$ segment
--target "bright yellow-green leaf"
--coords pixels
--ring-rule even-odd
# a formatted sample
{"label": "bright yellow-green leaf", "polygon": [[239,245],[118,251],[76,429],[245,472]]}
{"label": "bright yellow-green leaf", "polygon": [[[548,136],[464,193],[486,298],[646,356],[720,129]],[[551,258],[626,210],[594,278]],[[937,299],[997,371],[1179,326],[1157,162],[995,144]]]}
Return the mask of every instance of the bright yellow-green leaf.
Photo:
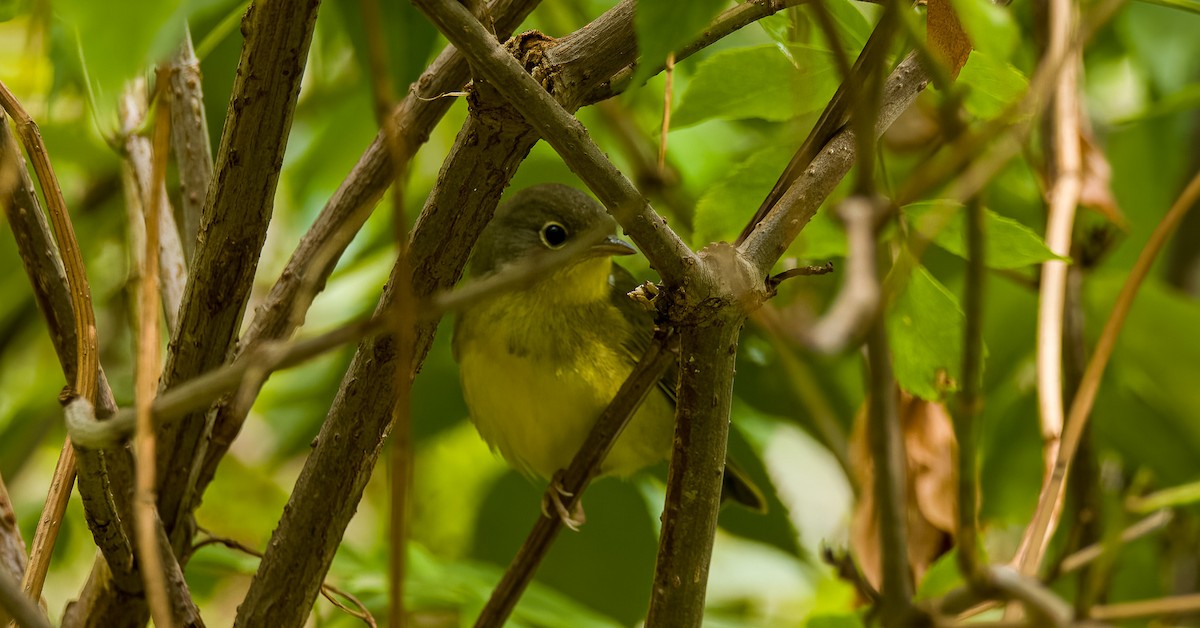
{"label": "bright yellow-green leaf", "polygon": [[812,49],[791,48],[791,55],[781,46],[773,44],[725,51],[715,54],[701,63],[684,93],[672,118],[672,128],[688,126],[712,118],[735,119],[757,118],[772,121],[781,121],[821,109],[836,90],[839,78],[830,54]]}
{"label": "bright yellow-green leaf", "polygon": [[959,20],[976,50],[985,52],[1000,59],[1009,59],[1020,40],[1020,34],[1009,10],[987,0],[950,0]]}

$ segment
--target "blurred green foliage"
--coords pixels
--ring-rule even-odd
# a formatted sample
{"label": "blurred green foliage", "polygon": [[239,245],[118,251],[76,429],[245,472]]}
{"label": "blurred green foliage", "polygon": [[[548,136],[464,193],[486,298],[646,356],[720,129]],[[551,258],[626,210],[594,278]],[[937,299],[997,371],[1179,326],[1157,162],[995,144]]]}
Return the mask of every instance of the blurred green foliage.
{"label": "blurred green foliage", "polygon": [[[132,403],[131,290],[118,154],[111,149],[116,94],[170,52],[185,21],[201,53],[206,107],[214,147],[218,144],[241,44],[237,21],[245,3],[228,0],[125,3],[119,24],[103,2],[0,2],[0,76],[38,121],[66,195],[92,282],[104,368],[121,405]],[[717,541],[709,596],[712,626],[860,626],[853,589],[820,560],[822,546],[845,547],[855,490],[813,417],[828,410],[844,443],[863,398],[863,362],[858,354],[815,357],[749,324],[739,354],[733,452],[762,485],[771,487],[772,512],[764,517],[728,509]],[[831,50],[808,8],[794,8],[739,32],[677,65],[669,152],[692,206],[657,205],[694,222],[693,246],[736,237],[840,81]],[[1200,15],[1134,1],[1096,31],[1084,58],[1085,96],[1096,139],[1112,167],[1112,189],[1130,228],[1113,232],[1096,214],[1080,214],[1077,241],[1110,243],[1104,254],[1088,252],[1082,306],[1088,342],[1094,341],[1132,261],[1200,158]],[[486,449],[469,425],[446,338],[439,337],[416,382],[413,401],[417,456],[408,595],[413,608],[438,625],[466,625],[477,613],[537,515],[542,486],[514,473]],[[1200,221],[1188,222],[1138,298],[1095,406],[1090,444],[1106,481],[1096,483],[1111,505],[1103,519],[1112,532],[1134,520],[1120,505],[1127,491],[1164,488],[1200,479]],[[1009,557],[1034,506],[1041,479],[1041,446],[1033,382],[1037,263],[1050,257],[1044,246],[1043,152],[1037,135],[986,187],[988,263],[981,438],[982,515],[986,548],[994,560]],[[255,295],[266,294],[294,246],[376,133],[360,4],[330,0],[321,11],[279,186],[271,229],[259,268]],[[512,619],[516,626],[631,626],[644,617],[666,474],[663,465],[631,481],[600,481],[587,495],[588,525],[559,539]],[[350,347],[272,377],[198,513],[206,532],[264,548],[352,353]],[[932,228],[937,196],[900,209],[901,223],[881,236],[898,291],[887,312],[897,378],[908,392],[939,400],[957,388],[961,368],[963,263],[962,214],[956,206]],[[11,240],[0,236],[0,308],[0,465],[27,540],[31,538],[63,433],[56,396],[64,381]],[[1037,62],[1035,6],[1024,0],[1002,9],[982,0],[954,1],[979,45],[958,79],[969,124],[996,116],[1022,96]],[[1102,599],[1114,601],[1177,593],[1200,553],[1196,504],[1182,504],[1173,527],[1120,549]],[[310,312],[302,335],[326,330],[372,310],[394,257],[390,211],[377,211],[359,235]],[[383,473],[370,483],[328,579],[385,616],[387,507]],[[200,551],[188,567],[188,580],[209,625],[229,625],[257,560],[214,544]],[[382,3],[390,77],[399,96],[445,42],[408,3]],[[637,34],[653,64],[687,40],[728,2],[646,2],[637,14]],[[79,589],[96,554],[77,499],[68,512],[45,594],[54,618]],[[457,102],[412,163],[405,198],[408,221],[416,216],[467,111]],[[848,192],[842,185],[787,254],[802,263],[843,262],[846,238],[828,209]],[[884,140],[878,169],[881,192],[892,193],[923,167],[937,148],[934,135],[912,147],[894,133]],[[657,149],[665,81],[661,75],[615,100],[647,146]],[[524,26],[556,35],[572,31],[613,4],[607,0],[574,0],[541,6]],[[879,18],[880,6],[848,0],[829,1],[841,46],[855,56]],[[842,281],[837,274],[786,282],[775,304],[789,312],[820,312]],[[550,149],[539,144],[518,171],[513,188],[549,180],[581,185]],[[578,116],[621,168],[636,174],[616,129],[592,108]],[[932,567],[919,590],[932,597],[958,583],[952,553]],[[896,132],[928,126],[945,95],[930,88]],[[358,622],[319,599],[314,612],[316,626],[352,626]],[[936,244],[915,260],[910,245],[917,233]],[[1071,535],[1064,531],[1053,546],[1060,553]],[[1078,527],[1070,506],[1064,529]]]}

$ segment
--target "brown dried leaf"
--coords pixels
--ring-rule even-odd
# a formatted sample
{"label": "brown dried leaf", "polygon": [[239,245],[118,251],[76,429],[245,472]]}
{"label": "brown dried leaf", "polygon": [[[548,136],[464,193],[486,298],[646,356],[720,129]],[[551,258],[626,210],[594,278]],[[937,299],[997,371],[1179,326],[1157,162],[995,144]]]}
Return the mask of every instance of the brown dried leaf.
{"label": "brown dried leaf", "polygon": [[957,78],[959,72],[965,64],[972,48],[971,43],[948,0],[927,0],[927,42],[932,51],[945,65],[949,71],[951,78]]}
{"label": "brown dried leaf", "polygon": [[1112,191],[1111,182],[1112,170],[1105,154],[1095,142],[1090,128],[1085,124],[1080,130],[1080,140],[1082,164],[1079,204],[1097,212],[1122,229],[1127,228],[1128,223],[1120,209]]}
{"label": "brown dried leaf", "polygon": [[[931,564],[952,546],[957,514],[957,445],[950,416],[940,403],[926,401],[899,392],[899,412],[907,460],[906,495],[908,560],[915,579],[919,581]],[[880,546],[877,509],[872,490],[875,466],[870,454],[866,430],[866,403],[857,415],[850,445],[851,466],[856,470],[855,480],[860,488],[858,501],[853,512],[850,544],[865,578],[877,589],[881,583],[882,550]]]}

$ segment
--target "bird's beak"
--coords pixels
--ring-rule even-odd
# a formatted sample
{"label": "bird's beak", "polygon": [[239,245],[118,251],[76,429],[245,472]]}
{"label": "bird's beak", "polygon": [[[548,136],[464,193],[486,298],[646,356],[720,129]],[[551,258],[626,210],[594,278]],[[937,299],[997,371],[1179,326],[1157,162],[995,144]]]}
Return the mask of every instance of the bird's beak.
{"label": "bird's beak", "polygon": [[589,250],[589,255],[598,257],[605,256],[619,256],[636,254],[637,251],[629,244],[614,235],[609,235],[605,239],[594,245]]}

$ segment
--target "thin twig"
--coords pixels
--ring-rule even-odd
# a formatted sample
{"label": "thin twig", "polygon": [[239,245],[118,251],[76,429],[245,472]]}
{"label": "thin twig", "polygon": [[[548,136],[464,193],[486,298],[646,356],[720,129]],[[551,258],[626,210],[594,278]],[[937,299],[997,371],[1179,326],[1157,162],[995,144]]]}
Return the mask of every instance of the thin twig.
{"label": "thin twig", "polygon": [[[71,382],[78,364],[76,327],[70,287],[51,229],[37,199],[35,188],[7,124],[0,124],[0,148],[4,156],[0,161],[11,164],[16,175],[16,186],[4,199],[4,209],[35,298],[46,322],[52,344],[58,357],[65,380]],[[132,455],[123,450],[103,457],[97,452],[78,451],[80,497],[96,544],[100,549],[114,579],[131,590],[140,587],[139,579],[130,571],[134,562],[129,532],[130,491],[110,489],[114,486],[133,486]],[[115,400],[102,370],[97,375],[96,415],[105,419],[116,410]]]}
{"label": "thin twig", "polygon": [[[359,319],[314,337],[261,343],[232,362],[196,377],[160,394],[153,402],[152,409],[155,425],[160,426],[180,419],[190,412],[207,406],[226,394],[233,393],[240,399],[253,398],[250,392],[259,389],[270,374],[278,370],[295,366],[338,347],[379,333],[388,327],[389,312]],[[603,228],[581,234],[565,247],[512,264],[499,272],[481,279],[468,281],[456,288],[437,293],[418,306],[420,321],[432,321],[449,312],[461,310],[495,295],[535,281],[549,269],[561,267],[584,254],[588,248],[604,237]],[[89,449],[107,449],[115,447],[135,433],[136,414],[127,408],[102,421],[96,421],[90,406],[67,405],[65,416],[67,431],[77,446]]]}
{"label": "thin twig", "polygon": [[[367,607],[355,596],[323,580],[320,587],[322,595],[337,608],[348,614],[361,620],[371,628],[376,628],[377,623]],[[191,548],[193,552],[207,545],[221,545],[257,558],[262,559],[263,553],[251,547],[229,538],[219,537],[209,534],[208,537],[194,544]],[[340,596],[350,601],[356,607],[351,609],[334,596]]]}
{"label": "thin twig", "polygon": [[1044,553],[1044,544],[1053,534],[1055,525],[1054,514],[1061,506],[1063,490],[1075,453],[1100,386],[1101,379],[1138,290],[1148,274],[1155,259],[1182,219],[1200,199],[1200,171],[1193,178],[1156,227],[1132,268],[1106,322],[1067,416],[1061,445],[1052,474],[1039,498],[1038,505],[1027,531],[1027,537],[1031,539],[1029,570],[1036,570]]}
{"label": "thin twig", "polygon": [[[1172,514],[1170,510],[1161,510],[1152,514],[1123,530],[1119,537],[1120,543],[1126,544],[1159,530],[1166,526],[1172,519]],[[1081,549],[1069,555],[1063,559],[1059,567],[1060,573],[1070,573],[1092,562],[1110,549],[1107,543],[1101,542]]]}
{"label": "thin twig", "polygon": [[673,93],[673,87],[675,56],[673,52],[667,55],[665,70],[665,82],[663,102],[663,108],[657,166],[660,173],[664,172],[666,163],[667,145],[670,126],[670,121]]}
{"label": "thin twig", "polygon": [[[659,333],[592,428],[570,465],[555,478],[555,483],[547,488],[547,492],[556,491],[554,498],[559,499],[568,513],[576,507],[600,463],[606,456],[634,413],[675,359],[675,354],[666,348],[671,340],[671,334]],[[563,525],[561,518],[550,512],[539,517],[476,621],[477,628],[503,625],[526,587],[533,577],[539,564]]]}
{"label": "thin twig", "polygon": [[[0,104],[13,120],[22,143],[31,159],[46,198],[46,204],[66,273],[71,294],[72,309],[75,316],[77,362],[75,368],[74,392],[90,400],[95,400],[99,365],[96,342],[96,329],[90,290],[82,257],[66,205],[36,123],[28,115],[7,86],[0,82]],[[23,587],[32,598],[39,598],[49,565],[50,556],[58,533],[75,478],[75,457],[69,439],[64,443],[47,498],[46,506],[35,533],[30,561],[22,583]]]}
{"label": "thin twig", "polygon": [[1187,614],[1200,612],[1200,594],[1185,595],[1132,602],[1096,606],[1091,609],[1091,617],[1100,621],[1120,621],[1141,618]]}
{"label": "thin twig", "polygon": [[799,332],[801,342],[813,350],[827,354],[841,352],[863,337],[878,315],[881,301],[881,287],[877,278],[877,245],[876,238],[881,216],[886,207],[881,200],[855,196],[838,205],[837,214],[845,225],[847,236],[847,257],[844,283],[824,315],[808,329]]}
{"label": "thin twig", "polygon": [[159,216],[164,210],[166,162],[170,133],[169,101],[162,97],[165,90],[164,71],[160,69],[158,79],[159,107],[155,117],[152,168],[146,188],[146,211],[144,217],[145,241],[139,298],[135,393],[137,422],[135,440],[137,454],[135,510],[135,529],[140,569],[152,617],[156,626],[164,628],[173,624],[164,573],[164,563],[158,540],[157,502],[155,498],[156,476],[156,442],[151,407],[157,388],[159,368],[159,315],[158,282]]}
{"label": "thin twig", "polygon": [[878,527],[882,552],[882,613],[892,625],[904,625],[912,610],[910,601],[913,594],[913,585],[907,557],[907,508],[905,500],[907,482],[906,457],[896,405],[897,396],[887,343],[886,329],[882,317],[878,317],[867,334],[867,350],[869,366],[868,425],[868,441],[875,470],[873,492],[879,511]]}
{"label": "thin twig", "polygon": [[[1082,161],[1080,139],[1080,103],[1078,93],[1078,49],[1071,46],[1076,27],[1076,8],[1069,0],[1051,0],[1049,4],[1050,40],[1047,56],[1065,58],[1056,87],[1052,112],[1053,169],[1049,211],[1046,230],[1046,245],[1055,255],[1065,258],[1070,254],[1073,224],[1082,184]],[[1050,482],[1059,448],[1063,425],[1063,369],[1062,353],[1064,313],[1068,265],[1065,259],[1053,259],[1043,263],[1039,288],[1037,336],[1037,386],[1039,415],[1043,441],[1043,484]],[[1025,536],[1012,562],[1023,574],[1032,575],[1042,557],[1040,550],[1048,540]]]}
{"label": "thin twig", "polygon": [[[144,80],[134,80],[121,96],[118,109],[121,118],[120,127],[124,137],[124,173],[127,212],[129,219],[130,247],[135,269],[147,267],[142,255],[149,250],[145,248],[146,230],[144,215],[148,215],[150,206],[156,202],[160,208],[156,227],[159,234],[159,243],[148,259],[156,260],[159,277],[158,284],[169,335],[175,330],[187,280],[187,264],[184,251],[165,186],[156,189],[153,182],[154,155],[150,140],[137,133],[145,122],[147,100]],[[159,96],[160,107],[171,109],[161,90]]]}
{"label": "thin twig", "polygon": [[[405,174],[407,170],[408,156],[399,131],[388,123],[388,115],[396,101],[387,64],[386,43],[382,30],[382,15],[378,0],[362,0],[361,4],[366,31],[375,110],[394,168],[392,189],[394,238],[397,245],[395,283],[398,296],[394,303],[393,328],[399,365],[408,365],[413,362],[418,311],[414,298],[412,269],[408,249],[409,235],[404,209]],[[411,371],[405,368],[396,370],[396,394],[389,445],[389,554],[388,587],[389,626],[403,628],[408,622],[404,604],[404,590],[409,519],[408,504],[412,484]]]}
{"label": "thin twig", "polygon": [[962,381],[954,421],[958,451],[958,517],[955,538],[957,545],[959,568],[967,582],[974,585],[979,583],[981,576],[979,565],[980,547],[978,528],[979,482],[977,424],[982,408],[982,376],[984,352],[983,332],[986,244],[984,228],[984,208],[982,198],[976,197],[968,201],[966,223],[967,265],[964,302],[964,333],[961,377]]}

